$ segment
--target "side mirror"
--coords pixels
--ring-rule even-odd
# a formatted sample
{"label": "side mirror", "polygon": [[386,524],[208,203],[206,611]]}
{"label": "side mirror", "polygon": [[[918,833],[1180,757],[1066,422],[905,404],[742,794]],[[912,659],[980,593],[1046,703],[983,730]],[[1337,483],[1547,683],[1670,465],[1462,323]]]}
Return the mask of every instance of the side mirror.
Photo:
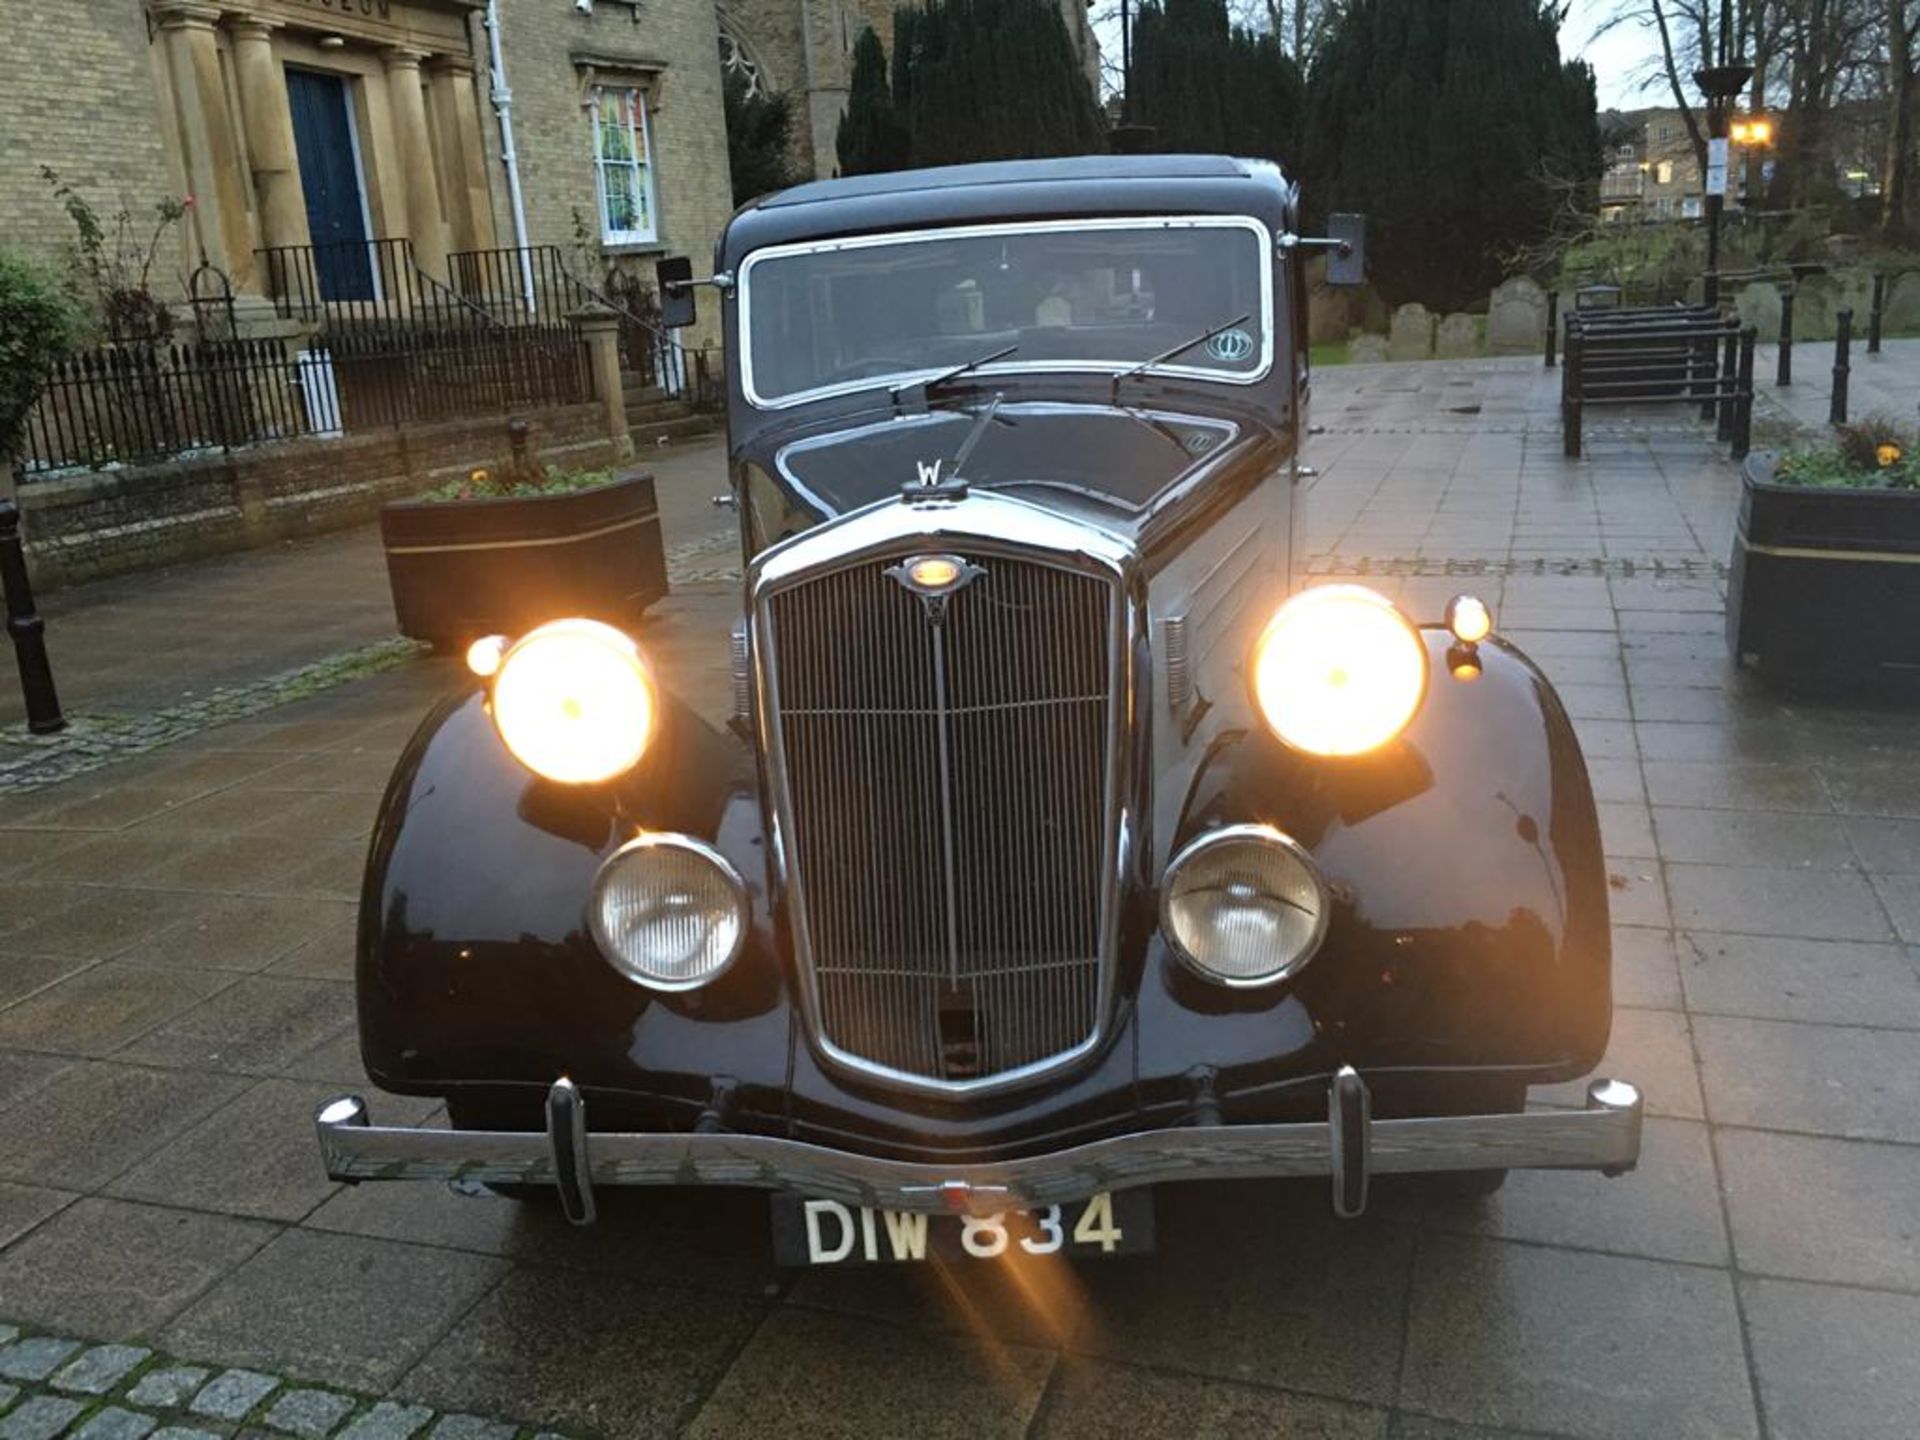
{"label": "side mirror", "polygon": [[685,256],[660,258],[655,267],[660,311],[660,323],[667,329],[684,328],[693,324],[697,318],[691,259]]}
{"label": "side mirror", "polygon": [[1326,273],[1326,284],[1347,287],[1362,285],[1365,280],[1365,252],[1366,218],[1363,214],[1344,214],[1331,214],[1328,218],[1328,231],[1331,238],[1341,242],[1340,246],[1329,253]]}

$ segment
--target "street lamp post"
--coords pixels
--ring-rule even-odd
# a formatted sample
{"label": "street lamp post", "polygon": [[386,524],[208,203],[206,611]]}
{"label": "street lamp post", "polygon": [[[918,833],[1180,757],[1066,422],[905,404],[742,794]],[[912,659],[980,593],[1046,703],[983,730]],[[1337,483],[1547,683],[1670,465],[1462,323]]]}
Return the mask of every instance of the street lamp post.
{"label": "street lamp post", "polygon": [[[1753,74],[1753,67],[1736,60],[1696,71],[1694,79],[1707,101],[1709,148],[1708,184],[1704,202],[1707,225],[1707,252],[1703,284],[1704,304],[1717,305],[1719,297],[1719,243],[1726,177],[1729,172],[1728,143],[1730,104],[1742,91]],[[1717,159],[1720,182],[1717,188],[1713,183]]]}

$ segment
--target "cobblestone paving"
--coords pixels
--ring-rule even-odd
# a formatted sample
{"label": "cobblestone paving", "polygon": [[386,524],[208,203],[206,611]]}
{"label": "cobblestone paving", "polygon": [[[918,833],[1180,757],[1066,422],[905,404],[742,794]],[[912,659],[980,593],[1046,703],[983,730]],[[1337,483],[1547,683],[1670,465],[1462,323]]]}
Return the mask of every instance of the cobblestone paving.
{"label": "cobblestone paving", "polygon": [[327,1388],[256,1370],[183,1365],[142,1345],[90,1345],[82,1339],[22,1332],[18,1326],[0,1325],[0,1373],[12,1383],[0,1383],[0,1440],[209,1440],[290,1437],[306,1440],[566,1440],[560,1433]]}
{"label": "cobblestone paving", "polygon": [[[421,711],[454,676],[446,662],[409,663],[28,795],[0,796],[0,1316],[24,1358],[0,1362],[0,1424],[155,1424],[147,1436],[292,1434],[295,1423],[349,1427],[426,1406],[472,1435],[494,1422],[579,1435],[1315,1436],[1379,1440],[1643,1437],[1910,1438],[1920,1381],[1920,771],[1910,711],[1772,696],[1726,662],[1720,610],[1737,475],[1697,428],[1669,416],[1592,430],[1586,460],[1560,458],[1552,373],[1515,361],[1342,368],[1317,375],[1310,569],[1365,578],[1423,615],[1470,587],[1556,682],[1590,758],[1614,888],[1616,1027],[1603,1070],[1639,1081],[1649,1104],[1642,1165],[1628,1178],[1528,1172],[1478,1206],[1383,1182],[1363,1222],[1333,1222],[1322,1185],[1171,1186],[1158,1196],[1159,1253],[1128,1262],[787,1273],[770,1264],[764,1199],[745,1193],[608,1195],[596,1230],[573,1231],[549,1209],[431,1185],[335,1187],[318,1172],[309,1117],[320,1098],[366,1087],[356,1055],[350,975],[355,886],[380,785]],[[730,555],[692,516],[670,539],[690,581],[649,623],[660,671],[706,715],[724,714]],[[89,1350],[58,1338],[156,1351],[97,1394],[52,1383]],[[213,1423],[190,1404],[233,1368],[277,1382],[243,1419]],[[376,1120],[442,1125],[433,1102],[374,1095]],[[110,1373],[117,1350],[76,1373]]]}

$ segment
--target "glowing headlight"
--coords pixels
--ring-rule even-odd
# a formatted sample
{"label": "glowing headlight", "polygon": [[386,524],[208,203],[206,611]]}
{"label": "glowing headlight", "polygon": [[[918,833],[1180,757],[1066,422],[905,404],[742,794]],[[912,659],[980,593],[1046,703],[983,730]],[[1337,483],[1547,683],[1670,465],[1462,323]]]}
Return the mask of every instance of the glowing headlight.
{"label": "glowing headlight", "polygon": [[747,928],[745,883],[718,851],[685,836],[655,834],[630,841],[607,860],[595,880],[589,907],[590,928],[601,950],[615,968],[642,986],[663,991],[683,991],[707,984],[726,970],[738,953]]}
{"label": "glowing headlight", "polygon": [[1257,702],[1270,727],[1285,743],[1316,755],[1337,756],[1357,755],[1389,741],[1409,723],[1421,703],[1427,680],[1427,651],[1417,631],[1385,598],[1361,586],[1329,585],[1305,591],[1280,607],[1255,645],[1252,681]]}
{"label": "glowing headlight", "polygon": [[611,779],[634,767],[647,747],[656,723],[658,706],[652,679],[636,646],[626,635],[608,625],[581,619],[555,621],[531,631],[504,655],[493,683],[491,709],[498,731],[511,752],[529,769],[546,778],[567,784],[591,784]]}
{"label": "glowing headlight", "polygon": [[1178,956],[1201,977],[1233,988],[1265,985],[1286,978],[1306,963],[1318,949],[1327,927],[1327,902],[1320,876],[1307,853],[1285,833],[1266,825],[1236,825],[1208,833],[1185,848],[1170,864],[1162,885],[1161,930]]}

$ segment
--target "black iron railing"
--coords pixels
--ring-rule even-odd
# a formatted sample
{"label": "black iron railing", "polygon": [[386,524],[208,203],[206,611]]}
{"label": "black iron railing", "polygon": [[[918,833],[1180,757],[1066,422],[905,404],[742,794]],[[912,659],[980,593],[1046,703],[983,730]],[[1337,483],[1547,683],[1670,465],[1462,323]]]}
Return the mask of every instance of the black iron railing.
{"label": "black iron railing", "polygon": [[326,388],[309,385],[311,356],[295,355],[281,340],[225,340],[177,345],[108,346],[76,353],[58,364],[27,419],[22,457],[23,477],[30,481],[51,471],[135,464],[339,428],[325,404]]}
{"label": "black iron railing", "polygon": [[661,324],[654,287],[638,276],[616,272],[597,285],[579,277],[557,246],[528,246],[458,252],[448,258],[450,283],[458,293],[500,318],[539,322],[594,307],[610,310],[618,317],[622,368],[642,383],[704,410],[718,402],[706,351],[688,346]]}

